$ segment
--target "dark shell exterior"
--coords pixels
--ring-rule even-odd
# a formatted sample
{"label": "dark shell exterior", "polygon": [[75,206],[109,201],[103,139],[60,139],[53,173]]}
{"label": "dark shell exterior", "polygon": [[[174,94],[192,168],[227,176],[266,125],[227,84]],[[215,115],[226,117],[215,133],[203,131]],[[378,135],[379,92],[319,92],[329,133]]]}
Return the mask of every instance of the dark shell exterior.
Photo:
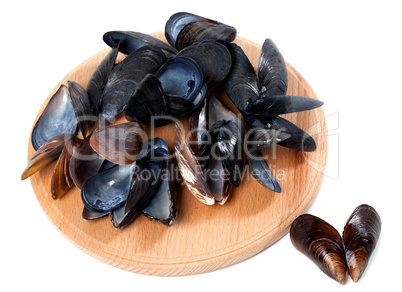
{"label": "dark shell exterior", "polygon": [[90,102],[90,106],[91,110],[90,111],[93,116],[97,116],[98,114],[99,104],[110,73],[112,70],[114,68],[118,52],[119,43],[118,43],[112,47],[112,48],[102,61],[98,66],[92,75],[87,85],[87,92]]}
{"label": "dark shell exterior", "polygon": [[343,238],[347,262],[348,263],[349,273],[353,281],[356,282],[360,279],[377,244],[381,231],[381,218],[373,207],[364,204],[359,206],[353,211],[344,228],[343,234]]}
{"label": "dark shell exterior", "polygon": [[162,51],[156,47],[152,46],[143,46],[136,50],[125,58],[123,61],[116,65],[110,74],[103,93],[100,112],[100,119],[101,123],[106,123],[114,121],[115,117],[124,111],[130,98],[135,91],[139,82],[149,73],[155,73],[162,65],[166,60],[166,58]]}
{"label": "dark shell exterior", "polygon": [[292,243],[296,249],[302,253],[315,263],[325,274],[342,284],[345,282],[347,273],[347,265],[343,249],[342,238],[336,229],[325,221],[315,216],[307,214],[304,214],[295,219],[290,228],[290,236]]}
{"label": "dark shell exterior", "polygon": [[183,27],[177,37],[175,46],[177,49],[179,51],[193,44],[206,40],[220,40],[228,42],[232,42],[236,37],[237,32],[235,28],[221,23],[217,23],[201,21],[195,21],[197,22],[192,22]]}
{"label": "dark shell exterior", "polygon": [[197,63],[203,73],[204,81],[209,88],[216,84],[221,82],[229,74],[232,64],[232,55],[227,46],[220,42],[213,40],[207,40],[192,45],[187,47],[180,51],[177,55],[178,56],[189,58],[193,60]]}
{"label": "dark shell exterior", "polygon": [[266,39],[263,44],[259,61],[258,70],[258,77],[260,85],[260,89],[261,93],[267,96],[276,95],[285,95],[287,90],[288,82],[288,74],[285,61],[282,55],[274,43],[271,39]]}
{"label": "dark shell exterior", "polygon": [[112,47],[119,43],[119,51],[127,55],[131,54],[131,53],[139,48],[147,45],[151,45],[157,47],[164,52],[167,58],[173,57],[178,51],[164,42],[152,36],[138,32],[130,31],[110,31],[104,34],[103,39],[105,43]]}
{"label": "dark shell exterior", "polygon": [[246,108],[248,103],[258,99],[259,97],[259,87],[256,74],[252,65],[242,49],[242,48],[235,44],[231,44],[233,51],[233,61],[231,70],[229,74],[223,83],[223,87],[226,93],[230,99],[235,105],[240,112],[245,116],[247,115]]}
{"label": "dark shell exterior", "polygon": [[91,128],[95,123],[98,117],[92,115],[90,101],[87,93],[85,89],[76,82],[74,81],[68,81],[68,87],[72,104],[75,112],[79,128],[84,138],[86,137]]}

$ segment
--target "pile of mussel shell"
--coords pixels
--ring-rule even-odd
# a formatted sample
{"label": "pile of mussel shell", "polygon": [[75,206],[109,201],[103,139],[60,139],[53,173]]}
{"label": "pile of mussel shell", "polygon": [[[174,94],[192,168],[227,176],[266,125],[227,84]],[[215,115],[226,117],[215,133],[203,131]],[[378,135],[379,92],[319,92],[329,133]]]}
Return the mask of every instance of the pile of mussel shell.
{"label": "pile of mussel shell", "polygon": [[[28,161],[28,165],[21,177],[25,179],[56,160],[50,187],[53,199],[58,199],[74,187],[80,189],[84,208],[82,217],[87,220],[110,215],[115,228],[119,229],[134,221],[141,213],[150,219],[159,221],[169,226],[174,222],[176,209],[176,184],[178,180],[170,174],[178,167],[183,181],[194,196],[206,205],[223,204],[228,200],[232,187],[239,187],[246,162],[256,181],[275,192],[282,192],[279,185],[261,154],[260,149],[276,144],[296,150],[314,151],[316,147],[314,139],[298,127],[278,115],[314,109],[322,105],[320,101],[306,97],[286,95],[288,75],[284,59],[272,40],[268,39],[263,43],[258,68],[253,67],[241,47],[233,43],[236,37],[236,29],[223,23],[185,12],[180,12],[171,16],[165,25],[165,36],[168,44],[147,34],[130,31],[111,31],[104,34],[103,39],[111,48],[93,73],[87,85],[71,81],[63,84],[51,98],[32,130],[31,143],[36,152]],[[157,137],[150,139],[142,126],[160,127],[176,122],[174,156],[165,141]],[[199,146],[191,149],[178,119],[187,117],[189,129]],[[223,89],[242,115],[234,114],[217,96]],[[115,123],[123,114],[127,122],[120,124]],[[120,63],[116,62],[118,53],[126,55]]]}

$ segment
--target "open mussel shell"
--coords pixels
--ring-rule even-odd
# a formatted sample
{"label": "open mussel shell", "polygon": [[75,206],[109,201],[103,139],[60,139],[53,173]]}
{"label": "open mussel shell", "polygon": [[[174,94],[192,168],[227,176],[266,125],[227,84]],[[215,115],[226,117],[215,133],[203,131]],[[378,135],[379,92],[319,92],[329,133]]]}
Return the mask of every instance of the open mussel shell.
{"label": "open mussel shell", "polygon": [[250,172],[255,179],[262,185],[274,191],[274,192],[281,193],[281,188],[260,151],[259,150],[251,152],[246,152],[246,157],[249,167]]}
{"label": "open mussel shell", "polygon": [[267,96],[274,95],[285,95],[287,90],[288,82],[288,74],[285,61],[282,55],[274,43],[271,39],[266,39],[262,47],[259,61],[258,70],[258,77],[260,88],[261,93]]}
{"label": "open mussel shell", "polygon": [[247,116],[246,108],[248,103],[258,99],[259,97],[259,87],[256,74],[253,67],[248,58],[242,49],[242,48],[235,44],[231,44],[233,51],[233,56],[232,69],[223,83],[223,87],[225,91],[229,98],[243,115],[243,116]]}
{"label": "open mussel shell", "polygon": [[119,51],[127,55],[131,54],[134,51],[139,48],[147,45],[151,45],[157,47],[162,50],[165,54],[167,58],[175,57],[177,50],[160,40],[152,36],[138,32],[130,31],[109,31],[104,34],[103,39],[110,47],[114,47],[116,44],[120,43],[119,47]]}
{"label": "open mussel shell", "polygon": [[116,43],[105,57],[98,66],[92,75],[87,85],[87,89],[86,89],[90,102],[90,111],[93,116],[97,116],[98,112],[99,104],[110,73],[115,65],[116,60],[118,52],[119,43]]}
{"label": "open mussel shell", "polygon": [[142,138],[145,134],[144,131],[138,123],[130,122],[112,126],[103,126],[96,129],[91,136],[89,142],[94,151],[107,160],[116,164],[131,164],[137,159],[137,155],[140,149]]}
{"label": "open mussel shell", "polygon": [[343,239],[350,276],[354,282],[358,281],[363,273],[375,248],[381,232],[381,218],[373,207],[364,204],[359,206],[353,211],[344,228],[343,235]]}
{"label": "open mussel shell", "polygon": [[149,124],[152,120],[154,126],[162,126],[173,121],[183,116],[196,108],[201,102],[205,95],[203,76],[199,67],[193,60],[182,57],[176,57],[166,62],[158,71],[155,75],[149,74],[139,83],[135,92],[129,101],[125,112],[126,120]]}
{"label": "open mussel shell", "polygon": [[247,112],[259,114],[264,115],[269,115],[276,114],[276,115],[293,113],[298,112],[315,109],[323,105],[323,102],[319,100],[307,97],[301,96],[278,95],[264,96],[248,104],[247,109],[246,107]]}
{"label": "open mussel shell", "polygon": [[135,162],[130,165],[119,165],[97,174],[86,180],[81,190],[81,197],[85,207],[94,212],[100,213],[112,211],[125,203],[130,187],[131,180],[136,166]]}
{"label": "open mussel shell", "polygon": [[91,127],[96,123],[97,117],[91,113],[91,106],[89,98],[87,93],[85,89],[80,86],[77,82],[72,81],[68,81],[68,87],[72,104],[75,112],[78,123],[79,128],[84,138],[85,138],[87,134]]}
{"label": "open mussel shell", "polygon": [[61,134],[77,134],[78,130],[78,123],[74,109],[71,100],[70,94],[68,89],[65,85],[61,85],[59,88],[49,101],[34,127],[31,134],[31,143],[35,150],[36,150],[50,139]]}
{"label": "open mussel shell", "polygon": [[124,111],[130,98],[134,93],[139,82],[149,73],[155,73],[162,65],[166,60],[165,54],[161,50],[154,46],[147,45],[139,48],[130,54],[122,61],[114,67],[108,78],[108,80],[105,86],[100,106],[99,114],[101,123],[105,123],[112,122],[117,115]]}
{"label": "open mussel shell", "polygon": [[84,139],[79,145],[73,149],[73,154],[70,161],[69,167],[71,177],[74,184],[77,188],[81,190],[84,183],[87,179],[97,174],[104,163],[105,159],[93,150],[90,144],[91,135]]}
{"label": "open mussel shell", "polygon": [[70,173],[70,164],[71,158],[74,152],[74,149],[79,146],[82,141],[77,139],[72,139],[66,143],[61,154],[60,155],[58,160],[55,166],[51,180],[51,194],[53,199],[58,199],[65,195],[74,185],[74,183]]}
{"label": "open mussel shell", "polygon": [[54,161],[57,160],[60,155],[61,154],[66,143],[72,139],[79,139],[75,135],[71,134],[61,134],[57,136],[50,139],[41,146],[33,155],[29,160],[26,168],[21,176],[21,181],[29,177],[48,165]]}
{"label": "open mussel shell", "polygon": [[315,216],[307,214],[304,214],[295,219],[290,228],[290,236],[293,246],[310,259],[327,275],[342,284],[345,282],[347,273],[347,265],[343,249],[342,238],[335,228],[323,220]]}
{"label": "open mussel shell", "polygon": [[180,51],[177,55],[178,56],[189,58],[195,61],[200,68],[203,74],[204,80],[208,87],[210,87],[220,82],[227,76],[230,71],[232,64],[232,55],[227,46],[220,42],[213,40],[207,40],[192,45],[187,47]]}
{"label": "open mussel shell", "polygon": [[187,187],[190,191],[198,200],[207,205],[212,205],[215,203],[215,199],[211,194],[211,192],[204,178],[203,172],[201,167],[194,153],[186,140],[183,130],[177,122],[175,125],[175,154],[179,170],[182,177]]}

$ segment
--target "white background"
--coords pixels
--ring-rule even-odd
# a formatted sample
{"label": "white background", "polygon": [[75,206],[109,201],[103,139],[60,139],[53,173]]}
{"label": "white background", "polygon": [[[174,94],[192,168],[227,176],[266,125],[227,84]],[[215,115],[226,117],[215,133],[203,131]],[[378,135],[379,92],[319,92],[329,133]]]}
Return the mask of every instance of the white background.
{"label": "white background", "polygon": [[[401,241],[401,151],[400,115],[402,50],[401,41],[401,11],[396,1],[337,1],[332,5],[319,1],[245,1],[241,2],[205,1],[99,1],[91,2],[70,0],[61,2],[51,1],[2,1],[0,23],[1,36],[0,91],[2,120],[1,127],[1,184],[0,291],[9,291],[39,288],[43,291],[132,291],[243,291],[288,291],[292,289],[305,291],[332,290],[377,291],[384,287],[398,287],[401,257],[400,247]],[[31,127],[37,113],[48,94],[64,75],[85,59],[106,47],[102,40],[103,33],[110,30],[132,30],[147,33],[163,30],[166,20],[176,11],[188,11],[235,26],[239,35],[261,44],[267,36],[273,39],[287,61],[301,73],[325,103],[324,110],[328,117],[329,157],[326,174],[316,199],[308,212],[328,221],[341,232],[348,217],[355,207],[365,202],[376,208],[382,218],[383,226],[380,241],[365,273],[356,285],[349,279],[343,287],[325,275],[305,257],[294,249],[287,235],[274,245],[251,259],[224,269],[200,275],[171,278],[152,277],[126,272],[100,262],[76,248],[56,231],[42,210],[32,190],[29,180],[21,182],[20,176],[26,164],[27,145]]]}

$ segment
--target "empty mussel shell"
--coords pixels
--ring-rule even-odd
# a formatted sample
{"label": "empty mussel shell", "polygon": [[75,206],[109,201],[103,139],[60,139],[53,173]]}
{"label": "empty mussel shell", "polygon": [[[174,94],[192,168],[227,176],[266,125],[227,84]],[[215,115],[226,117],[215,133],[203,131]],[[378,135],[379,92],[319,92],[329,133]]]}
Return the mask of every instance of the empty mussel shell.
{"label": "empty mussel shell", "polygon": [[192,44],[206,40],[221,40],[229,42],[233,41],[236,37],[236,29],[232,27],[214,20],[209,19],[186,12],[180,12],[172,15],[167,22],[165,26],[165,36],[167,40],[171,45],[176,47],[179,51]]}
{"label": "empty mussel shell", "polygon": [[90,111],[93,116],[98,116],[98,110],[102,95],[108,79],[108,77],[113,68],[114,68],[118,52],[119,43],[117,42],[101,62],[96,69],[92,75],[87,85],[87,92],[90,102]]}
{"label": "empty mussel shell", "polygon": [[313,138],[307,133],[292,123],[285,119],[276,115],[261,115],[255,114],[246,116],[245,120],[249,127],[256,130],[259,138],[262,139],[270,132],[265,133],[258,129],[274,130],[274,140],[269,140],[269,145],[276,144],[292,149],[302,151],[310,152],[316,150],[316,144]]}
{"label": "empty mussel shell", "polygon": [[190,191],[198,200],[207,205],[212,205],[216,202],[204,178],[203,171],[194,153],[186,140],[183,130],[177,122],[175,125],[175,153],[178,166],[181,175],[185,184]]}
{"label": "empty mussel shell", "polygon": [[104,34],[103,39],[110,47],[114,47],[118,43],[120,43],[119,47],[119,51],[127,55],[131,54],[135,50],[143,46],[150,45],[157,47],[162,50],[165,54],[167,58],[174,57],[177,52],[177,50],[169,45],[154,37],[150,35],[132,31],[109,31]]}
{"label": "empty mussel shell", "polygon": [[61,154],[66,143],[72,139],[79,139],[75,135],[71,134],[61,134],[54,137],[45,142],[33,155],[29,160],[26,168],[21,176],[21,181],[29,177],[48,165],[54,161],[57,160],[60,155]]}
{"label": "empty mussel shell", "polygon": [[364,204],[359,206],[353,211],[344,228],[343,235],[343,239],[348,267],[350,276],[354,282],[358,281],[363,273],[375,248],[381,232],[381,221],[380,217],[374,208]]}
{"label": "empty mussel shell", "polygon": [[126,108],[128,101],[135,91],[139,82],[149,73],[155,73],[162,65],[166,60],[165,54],[157,47],[148,45],[139,48],[130,54],[122,61],[114,67],[109,76],[103,92],[99,113],[101,123],[109,123]]}
{"label": "empty mussel shell", "polygon": [[66,143],[61,154],[60,155],[58,160],[56,163],[51,180],[51,195],[54,200],[58,199],[65,195],[74,185],[70,172],[70,164],[71,158],[74,152],[74,149],[80,145],[82,141],[78,139],[72,139]]}
{"label": "empty mussel shell", "polygon": [[80,86],[77,82],[73,81],[68,81],[68,87],[72,104],[74,109],[78,124],[80,130],[84,138],[85,138],[88,132],[95,123],[97,119],[97,117],[91,113],[91,106],[89,98],[87,93],[85,89]]}
{"label": "empty mussel shell", "polygon": [[292,113],[310,110],[314,109],[323,105],[322,101],[307,97],[301,96],[279,95],[275,95],[267,96],[263,95],[262,97],[248,104],[247,109],[246,107],[247,112],[260,114],[263,115],[271,115],[276,114],[276,115]]}
{"label": "empty mussel shell", "polygon": [[132,164],[137,158],[137,153],[139,152],[142,139],[145,133],[141,126],[137,123],[130,122],[112,126],[103,126],[96,129],[91,136],[89,142],[94,151],[107,160],[116,164]]}
{"label": "empty mussel shell", "polygon": [[92,220],[100,218],[107,216],[110,212],[104,212],[98,213],[100,212],[94,212],[90,210],[84,206],[83,209],[82,214],[82,218],[85,220]]}
{"label": "empty mussel shell", "polygon": [[149,124],[153,121],[153,125],[158,126],[162,126],[173,121],[173,118],[179,118],[193,110],[201,103],[205,95],[203,79],[202,73],[199,67],[193,60],[182,57],[176,57],[167,61],[154,75],[149,74],[139,83],[137,88],[133,95],[129,101],[125,112],[126,120]]}
{"label": "empty mussel shell", "polygon": [[227,46],[222,43],[218,41],[212,40],[206,40],[192,45],[187,47],[180,51],[177,55],[178,56],[189,58],[195,61],[200,68],[202,72],[204,80],[208,87],[211,87],[216,84],[221,82],[227,76],[230,71],[232,64],[232,55]]}
{"label": "empty mussel shell", "polygon": [[135,162],[129,165],[118,165],[103,172],[101,172],[87,179],[83,185],[81,191],[81,197],[85,207],[94,212],[100,213],[112,211],[125,203],[130,187],[131,181],[136,164]]}
{"label": "empty mussel shell", "polygon": [[103,157],[94,151],[90,144],[91,135],[90,135],[81,142],[79,146],[73,148],[73,154],[70,160],[69,169],[72,180],[74,184],[77,188],[81,190],[84,183],[87,179],[94,175],[98,173],[105,160]]}
{"label": "empty mussel shell", "polygon": [[282,55],[274,43],[271,39],[266,39],[262,47],[259,61],[258,70],[258,77],[260,88],[261,93],[267,96],[274,95],[285,95],[287,90],[288,82],[288,74],[285,61]]}
{"label": "empty mussel shell", "polygon": [[248,58],[244,52],[241,47],[235,44],[231,44],[233,51],[233,56],[232,69],[223,83],[223,87],[226,93],[230,99],[242,114],[245,116],[247,115],[246,108],[249,103],[259,98],[259,87],[256,74],[253,67]]}
{"label": "empty mussel shell", "polygon": [[257,150],[252,152],[248,151],[246,153],[246,157],[249,167],[250,172],[255,179],[262,185],[274,191],[274,192],[281,193],[281,188],[275,177],[271,171],[261,152]]}
{"label": "empty mussel shell", "polygon": [[71,100],[70,94],[68,89],[65,85],[61,85],[59,88],[51,98],[45,108],[35,125],[32,131],[31,138],[32,145],[36,151],[37,149],[50,139],[61,134],[77,134],[78,130],[78,123],[74,109]]}
{"label": "empty mussel shell", "polygon": [[343,249],[342,238],[335,228],[323,220],[315,216],[307,214],[304,214],[295,219],[290,228],[290,236],[292,243],[296,249],[302,253],[315,263],[325,274],[342,284],[345,282],[347,273],[347,265]]}

